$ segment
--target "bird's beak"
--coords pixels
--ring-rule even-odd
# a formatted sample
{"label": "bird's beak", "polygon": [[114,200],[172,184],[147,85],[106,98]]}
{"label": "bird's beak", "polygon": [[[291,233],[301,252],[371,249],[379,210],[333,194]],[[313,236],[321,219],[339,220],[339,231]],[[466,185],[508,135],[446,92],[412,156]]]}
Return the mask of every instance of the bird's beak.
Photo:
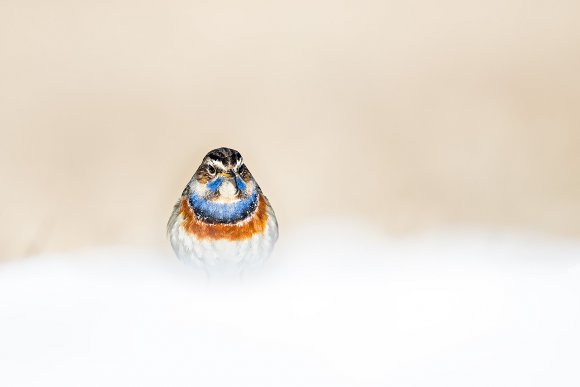
{"label": "bird's beak", "polygon": [[235,177],[236,176],[234,171],[232,170],[234,169],[231,169],[225,172],[220,174],[220,176],[225,178],[234,179]]}
{"label": "bird's beak", "polygon": [[240,193],[241,192],[240,187],[237,180],[237,176],[233,169],[229,169],[228,171],[222,172],[218,174],[218,177],[229,182],[230,183],[234,186],[236,191],[236,195]]}
{"label": "bird's beak", "polygon": [[224,177],[230,178],[236,188],[237,192],[239,192],[241,191],[236,174],[233,169],[231,169],[224,173]]}
{"label": "bird's beak", "polygon": [[240,188],[238,185],[236,177],[236,174],[233,169],[232,169],[220,174],[221,177],[230,180],[239,192]]}

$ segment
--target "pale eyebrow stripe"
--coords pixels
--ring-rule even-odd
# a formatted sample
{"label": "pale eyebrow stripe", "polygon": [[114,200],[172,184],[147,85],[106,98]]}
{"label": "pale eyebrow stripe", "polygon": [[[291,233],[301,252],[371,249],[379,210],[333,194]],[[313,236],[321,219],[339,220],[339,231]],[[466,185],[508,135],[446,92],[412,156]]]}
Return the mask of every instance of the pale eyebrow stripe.
{"label": "pale eyebrow stripe", "polygon": [[210,158],[209,160],[214,166],[216,165],[220,167],[222,168],[220,169],[225,169],[225,167],[222,162]]}

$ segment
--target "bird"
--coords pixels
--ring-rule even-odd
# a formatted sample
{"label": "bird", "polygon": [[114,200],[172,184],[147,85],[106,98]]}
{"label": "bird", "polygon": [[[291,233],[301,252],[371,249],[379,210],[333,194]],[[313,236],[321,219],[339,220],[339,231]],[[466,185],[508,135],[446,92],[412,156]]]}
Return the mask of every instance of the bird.
{"label": "bird", "polygon": [[245,164],[240,152],[230,148],[222,147],[210,151],[205,156],[175,204],[167,225],[167,234],[175,254],[179,260],[196,265],[204,270],[207,274],[232,271],[240,273],[246,268],[260,266],[268,259],[278,238],[278,223],[272,206]]}

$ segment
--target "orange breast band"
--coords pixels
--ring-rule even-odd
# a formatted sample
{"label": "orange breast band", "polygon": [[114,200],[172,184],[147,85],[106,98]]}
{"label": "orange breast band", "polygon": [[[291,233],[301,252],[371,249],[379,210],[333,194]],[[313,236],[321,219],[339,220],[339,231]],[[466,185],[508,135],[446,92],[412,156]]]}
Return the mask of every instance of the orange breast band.
{"label": "orange breast band", "polygon": [[183,218],[182,226],[186,232],[194,236],[199,239],[222,239],[236,241],[248,239],[257,234],[262,234],[265,230],[268,218],[267,205],[263,195],[259,195],[259,201],[256,210],[251,214],[249,218],[234,224],[215,224],[205,223],[197,219],[193,210],[188,202],[188,198],[184,196],[181,200],[181,214]]}

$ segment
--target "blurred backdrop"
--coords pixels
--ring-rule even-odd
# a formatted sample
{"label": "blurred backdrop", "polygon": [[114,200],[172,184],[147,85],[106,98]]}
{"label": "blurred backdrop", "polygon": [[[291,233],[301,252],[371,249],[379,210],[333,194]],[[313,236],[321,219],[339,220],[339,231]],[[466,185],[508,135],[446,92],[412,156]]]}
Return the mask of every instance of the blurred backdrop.
{"label": "blurred backdrop", "polygon": [[371,222],[386,233],[407,233],[453,225],[533,230],[575,237],[580,236],[580,37],[579,1],[541,1],[493,0],[482,2],[450,1],[242,1],[73,1],[5,0],[0,3],[0,166],[2,213],[0,220],[0,258],[14,258],[42,252],[114,244],[169,248],[165,238],[165,225],[175,200],[206,152],[221,145],[238,149],[276,209],[283,234],[316,219],[354,219]]}

